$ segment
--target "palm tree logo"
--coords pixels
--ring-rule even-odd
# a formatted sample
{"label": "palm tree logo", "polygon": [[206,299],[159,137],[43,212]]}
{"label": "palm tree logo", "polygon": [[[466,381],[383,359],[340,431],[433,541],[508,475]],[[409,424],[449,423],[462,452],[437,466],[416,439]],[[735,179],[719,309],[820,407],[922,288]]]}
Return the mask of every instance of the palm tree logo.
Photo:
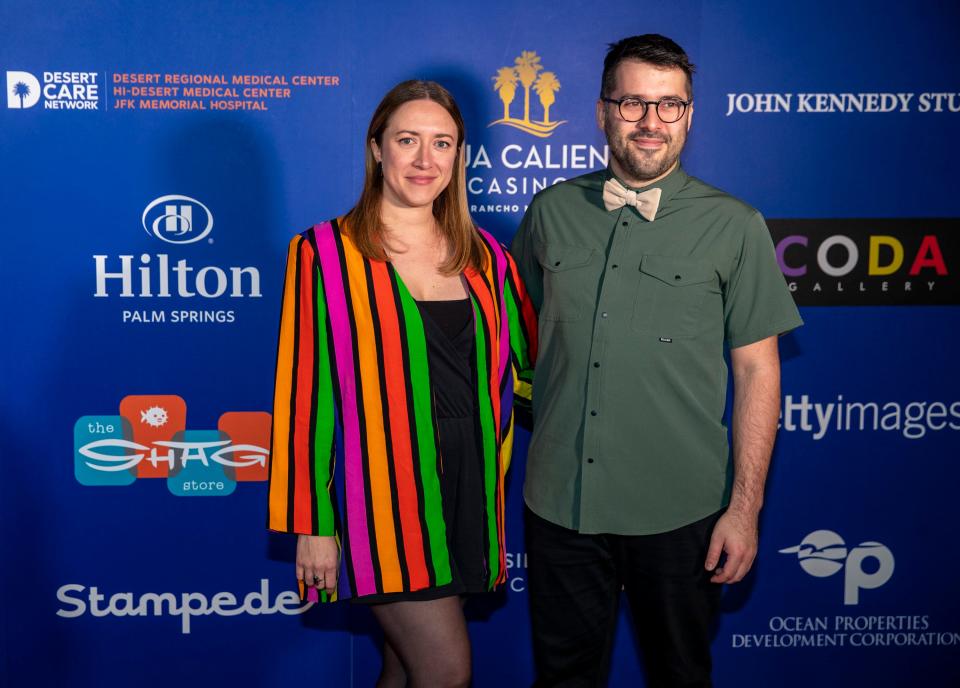
{"label": "palm tree logo", "polygon": [[549,108],[555,103],[555,94],[560,88],[560,83],[553,72],[542,72],[534,84],[534,88],[544,109],[544,123],[549,122]]}
{"label": "palm tree logo", "polygon": [[503,121],[509,119],[509,107],[515,97],[518,78],[519,78],[514,68],[510,67],[501,67],[494,78],[494,89],[499,92],[499,97],[503,103],[504,109]]}
{"label": "palm tree logo", "polygon": [[534,51],[522,51],[521,55],[515,58],[516,71],[525,91],[524,110],[524,122],[530,122],[529,111],[530,89],[538,72],[544,69],[540,63],[540,58]]}
{"label": "palm tree logo", "polygon": [[[504,106],[503,118],[492,122],[488,126],[502,124],[514,127],[541,138],[549,137],[566,120],[551,122],[549,116],[550,107],[555,103],[555,95],[561,85],[555,73],[551,71],[543,71],[540,57],[533,51],[525,51],[515,58],[514,65],[501,67],[492,79],[497,92]],[[510,116],[510,106],[516,96],[518,81],[524,90],[524,112],[521,120]],[[531,88],[536,92],[543,110],[543,118],[539,122],[530,118],[530,94]]]}
{"label": "palm tree logo", "polygon": [[32,107],[39,102],[42,91],[40,83],[34,75],[25,71],[6,71],[6,77],[5,86],[7,107],[13,109],[24,109]]}
{"label": "palm tree logo", "polygon": [[13,91],[13,96],[19,97],[21,110],[24,107],[23,104],[24,99],[31,94],[30,87],[22,81],[18,81],[14,86]]}

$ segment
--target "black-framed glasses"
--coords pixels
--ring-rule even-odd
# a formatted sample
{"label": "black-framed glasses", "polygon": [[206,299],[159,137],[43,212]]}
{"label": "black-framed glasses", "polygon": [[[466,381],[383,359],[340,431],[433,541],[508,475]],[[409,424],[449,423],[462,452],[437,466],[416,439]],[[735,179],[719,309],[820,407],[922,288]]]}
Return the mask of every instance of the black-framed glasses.
{"label": "black-framed glasses", "polygon": [[619,99],[614,99],[605,97],[600,99],[604,102],[617,105],[621,116],[626,122],[638,122],[646,116],[649,105],[654,105],[658,118],[665,123],[674,123],[681,119],[692,100],[686,101],[677,98],[669,97],[651,101],[647,101],[637,97],[630,96]]}

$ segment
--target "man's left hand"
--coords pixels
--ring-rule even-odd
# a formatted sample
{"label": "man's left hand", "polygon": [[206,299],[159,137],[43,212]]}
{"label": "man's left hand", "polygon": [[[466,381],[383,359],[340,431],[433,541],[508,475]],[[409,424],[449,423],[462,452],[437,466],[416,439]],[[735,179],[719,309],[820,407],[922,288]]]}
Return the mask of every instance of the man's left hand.
{"label": "man's left hand", "polygon": [[[758,547],[757,518],[734,511],[728,510],[718,520],[713,530],[704,568],[715,573],[710,580],[714,583],[736,583],[743,579],[750,569],[756,556]],[[726,560],[721,568],[717,568],[722,553],[726,553]]]}

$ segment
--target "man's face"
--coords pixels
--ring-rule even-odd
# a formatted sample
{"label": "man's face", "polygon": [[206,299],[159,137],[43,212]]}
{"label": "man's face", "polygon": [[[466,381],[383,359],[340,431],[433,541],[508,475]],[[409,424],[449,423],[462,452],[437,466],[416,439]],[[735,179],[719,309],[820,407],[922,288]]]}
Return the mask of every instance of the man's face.
{"label": "man's face", "polygon": [[[685,114],[675,123],[665,123],[660,120],[653,105],[648,106],[643,118],[636,122],[628,122],[623,119],[616,104],[597,101],[597,121],[606,136],[610,149],[612,170],[632,186],[643,186],[666,176],[675,166],[685,143],[692,119],[692,104],[687,107]],[[615,70],[615,90],[606,96],[617,100],[630,96],[652,101],[668,97],[689,100],[686,75],[680,68],[662,68],[643,62],[625,59]]]}

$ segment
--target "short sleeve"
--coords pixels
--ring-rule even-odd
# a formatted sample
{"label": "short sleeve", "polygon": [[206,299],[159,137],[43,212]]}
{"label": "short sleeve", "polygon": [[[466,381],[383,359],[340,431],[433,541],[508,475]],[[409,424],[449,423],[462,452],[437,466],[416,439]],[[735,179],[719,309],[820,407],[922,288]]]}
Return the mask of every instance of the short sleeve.
{"label": "short sleeve", "polygon": [[783,334],[803,324],[796,306],[776,259],[773,242],[762,216],[755,211],[746,223],[739,252],[734,259],[729,278],[726,282],[724,290],[724,309],[725,339],[729,348],[736,348],[756,342],[771,336]]}
{"label": "short sleeve", "polygon": [[515,261],[521,282],[524,284],[531,303],[536,311],[541,309],[543,297],[543,272],[534,252],[534,240],[536,232],[536,198],[525,213],[511,245],[510,252]]}

